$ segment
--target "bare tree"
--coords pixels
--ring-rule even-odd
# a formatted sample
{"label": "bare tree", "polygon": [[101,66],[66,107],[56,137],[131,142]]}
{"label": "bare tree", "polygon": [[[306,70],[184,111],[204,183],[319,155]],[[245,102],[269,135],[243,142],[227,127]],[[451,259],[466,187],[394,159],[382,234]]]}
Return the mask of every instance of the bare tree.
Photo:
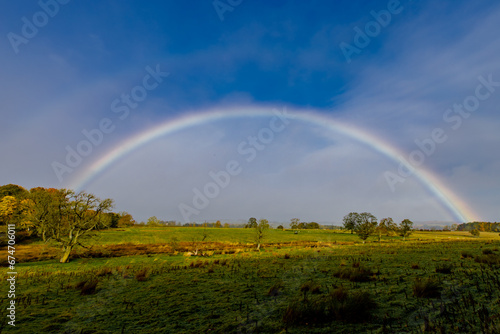
{"label": "bare tree", "polygon": [[62,189],[61,191],[63,195],[55,205],[56,210],[53,221],[49,228],[50,237],[62,245],[62,256],[59,261],[63,263],[69,262],[69,257],[72,250],[77,245],[85,247],[81,242],[82,239],[90,236],[92,231],[102,226],[106,226],[108,217],[105,214],[113,207],[113,201],[110,199],[101,200],[93,195],[85,192],[76,193],[71,190]]}

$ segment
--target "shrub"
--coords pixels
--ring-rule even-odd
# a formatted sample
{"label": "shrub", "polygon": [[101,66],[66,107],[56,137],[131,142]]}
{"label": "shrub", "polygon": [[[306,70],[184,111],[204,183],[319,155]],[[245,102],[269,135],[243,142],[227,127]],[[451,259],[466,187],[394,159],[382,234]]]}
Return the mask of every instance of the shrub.
{"label": "shrub", "polygon": [[286,325],[297,325],[316,324],[334,321],[333,320],[351,323],[359,323],[368,321],[372,316],[372,312],[377,308],[377,304],[368,292],[357,292],[351,293],[341,286],[331,292],[329,295],[315,300],[304,300],[300,302],[296,301],[289,304],[285,310],[282,320]]}
{"label": "shrub", "polygon": [[300,288],[300,291],[304,293],[304,297],[307,293],[307,292],[311,292],[313,294],[320,294],[321,292],[321,286],[316,283],[313,281],[308,281],[304,283],[303,283]]}
{"label": "shrub", "polygon": [[80,291],[87,282],[87,280],[82,280],[75,284],[75,289],[80,289]]}
{"label": "shrub", "polygon": [[107,267],[102,267],[104,268],[99,269],[96,274],[96,276],[100,277],[103,276],[111,275],[112,274],[112,270],[111,269]]}
{"label": "shrub", "polygon": [[360,266],[354,268],[344,267],[346,268],[341,268],[332,275],[337,278],[346,279],[352,282],[366,282],[371,281],[374,274],[371,269]]}
{"label": "shrub", "polygon": [[85,279],[81,281],[80,281],[75,285],[75,289],[79,289],[81,291],[80,295],[87,295],[94,294],[96,291],[97,286],[98,282],[96,279]]}
{"label": "shrub", "polygon": [[201,268],[207,265],[209,263],[201,260],[196,260],[198,261],[191,262],[189,266],[192,267],[197,268]]}
{"label": "shrub", "polygon": [[470,234],[476,237],[479,237],[480,235],[480,231],[476,229],[474,229],[470,231]]}
{"label": "shrub", "polygon": [[495,254],[481,254],[483,255],[479,255],[474,258],[475,262],[480,263],[482,263],[490,265],[500,265],[500,256],[499,256]]}
{"label": "shrub", "polygon": [[147,268],[143,268],[139,270],[135,273],[135,279],[138,281],[146,281],[149,277],[149,271]]}
{"label": "shrub", "polygon": [[482,251],[482,255],[483,254],[485,255],[494,254],[493,250],[491,249],[483,249]]}
{"label": "shrub", "polygon": [[87,295],[94,294],[96,291],[97,286],[98,282],[97,280],[91,280],[84,285],[81,291],[81,295]]}
{"label": "shrub", "polygon": [[450,274],[454,268],[455,267],[451,264],[447,263],[445,263],[437,265],[435,270],[437,273]]}
{"label": "shrub", "polygon": [[377,304],[373,298],[368,292],[362,291],[357,291],[353,293],[350,293],[345,289],[341,287],[334,290],[327,298],[327,314],[330,319],[340,321],[352,323],[359,323],[368,321],[372,316],[372,312],[377,308]]}
{"label": "shrub", "polygon": [[278,296],[280,293],[280,291],[283,287],[283,282],[281,281],[279,281],[275,283],[271,286],[267,294],[269,296]]}
{"label": "shrub", "polygon": [[411,269],[420,269],[420,268],[419,264],[412,264],[411,267]]}
{"label": "shrub", "polygon": [[324,304],[319,301],[306,301],[296,301],[289,304],[285,310],[282,319],[283,322],[288,325],[301,325],[321,323],[325,322],[327,320],[325,312]]}
{"label": "shrub", "polygon": [[441,293],[441,287],[439,283],[436,279],[430,278],[423,280],[417,278],[414,284],[412,289],[413,291],[413,295],[419,298],[436,298],[440,297]]}
{"label": "shrub", "polygon": [[170,248],[175,252],[180,250],[180,245],[179,240],[176,236],[172,236],[169,243]]}
{"label": "shrub", "polygon": [[470,252],[466,251],[462,251],[461,254],[461,258],[472,258],[474,257]]}

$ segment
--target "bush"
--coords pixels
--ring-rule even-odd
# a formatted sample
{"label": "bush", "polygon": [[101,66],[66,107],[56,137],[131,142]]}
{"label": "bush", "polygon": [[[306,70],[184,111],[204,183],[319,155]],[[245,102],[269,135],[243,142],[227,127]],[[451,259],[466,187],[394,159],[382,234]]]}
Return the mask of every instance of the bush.
{"label": "bush", "polygon": [[357,266],[359,267],[349,268],[350,267],[341,268],[336,272],[332,275],[335,277],[348,280],[352,282],[370,282],[375,274],[371,269],[361,266]]}
{"label": "bush", "polygon": [[346,299],[348,295],[348,291],[344,287],[340,286],[342,287],[337,288],[330,293],[330,298],[332,298],[339,301],[342,301]]}
{"label": "bush", "polygon": [[420,269],[420,268],[419,264],[412,264],[411,267],[411,269]]}
{"label": "bush", "polygon": [[454,267],[452,264],[446,263],[442,263],[444,264],[437,265],[435,271],[438,273],[447,274],[451,274]]}
{"label": "bush", "polygon": [[149,270],[147,268],[143,268],[141,269],[135,273],[135,279],[138,281],[146,281],[149,277]]}
{"label": "bush", "polygon": [[81,290],[81,295],[87,295],[94,294],[96,291],[97,286],[98,282],[97,280],[91,280],[85,284]]}
{"label": "bush", "polygon": [[280,291],[283,287],[283,282],[281,281],[277,281],[279,282],[274,283],[274,285],[270,287],[270,288],[267,294],[269,296],[273,296],[271,297],[278,296],[280,293]]}
{"label": "bush", "polygon": [[483,254],[485,255],[494,254],[493,250],[491,249],[483,249],[482,251],[482,255]]}
{"label": "bush", "polygon": [[169,243],[170,248],[175,252],[180,250],[180,245],[179,240],[176,236],[172,236]]}
{"label": "bush", "polygon": [[99,269],[96,274],[96,276],[100,277],[103,276],[111,275],[112,274],[112,270],[111,269],[107,267],[102,267],[104,268]]}
{"label": "bush", "polygon": [[347,290],[342,287],[336,289],[328,296],[327,303],[327,315],[329,318],[334,320],[352,323],[360,323],[368,321],[372,316],[372,312],[377,308],[377,304],[370,294],[367,292],[358,291],[351,294]]}
{"label": "bush", "polygon": [[500,265],[500,256],[499,256],[495,254],[485,254],[477,256],[473,259],[478,263],[482,263],[490,265]]}
{"label": "bush", "polygon": [[440,297],[441,293],[441,287],[439,283],[436,279],[430,278],[423,280],[417,278],[414,284],[412,289],[413,291],[413,295],[419,298],[436,298]]}
{"label": "bush", "polygon": [[461,254],[461,258],[472,258],[474,257],[473,254],[467,251],[462,251]]}
{"label": "bush", "polygon": [[204,267],[208,265],[208,261],[196,260],[198,261],[191,262],[189,266],[195,268],[200,268]]}
{"label": "bush", "polygon": [[324,303],[316,301],[309,301],[296,301],[289,304],[285,310],[282,319],[283,322],[288,325],[301,325],[321,323],[325,322],[327,319],[326,317]]}
{"label": "bush", "polygon": [[480,235],[480,231],[476,229],[474,229],[470,231],[470,234],[476,237],[479,237]]}
{"label": "bush", "polygon": [[87,280],[82,280],[75,284],[75,289],[80,289],[80,291],[87,282]]}
{"label": "bush", "polygon": [[303,283],[300,288],[300,291],[304,293],[304,297],[305,296],[307,292],[311,292],[313,294],[320,294],[321,292],[321,286],[316,283],[312,281],[308,281],[304,283]]}
{"label": "bush", "polygon": [[373,311],[377,308],[377,304],[371,295],[367,292],[357,292],[351,293],[343,287],[339,287],[326,296],[315,300],[310,300],[296,301],[289,304],[285,310],[282,320],[286,325],[298,325],[317,324],[335,321],[340,321],[350,323],[360,323],[365,322],[371,319]]}
{"label": "bush", "polygon": [[86,295],[95,294],[98,282],[98,281],[94,279],[93,279],[88,280],[86,279],[79,282],[75,285],[75,288],[80,290],[81,291],[80,295]]}

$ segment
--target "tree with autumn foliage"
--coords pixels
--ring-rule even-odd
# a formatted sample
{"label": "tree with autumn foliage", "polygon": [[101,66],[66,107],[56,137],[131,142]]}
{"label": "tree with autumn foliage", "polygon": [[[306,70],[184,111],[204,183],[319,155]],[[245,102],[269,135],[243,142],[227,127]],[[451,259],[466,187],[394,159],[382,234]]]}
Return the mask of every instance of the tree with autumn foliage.
{"label": "tree with autumn foliage", "polygon": [[21,200],[28,198],[29,194],[29,192],[24,188],[18,185],[12,184],[8,184],[6,185],[0,186],[0,199],[1,199],[6,196],[11,196]]}
{"label": "tree with autumn foliage", "polygon": [[32,222],[37,234],[41,237],[43,241],[47,241],[47,235],[49,231],[53,226],[54,222],[59,219],[59,210],[61,205],[64,201],[64,192],[53,188],[47,189],[40,187],[30,189],[29,206],[28,219]]}
{"label": "tree with autumn foliage", "polygon": [[378,240],[380,243],[381,239],[383,233],[387,236],[388,236],[396,232],[397,230],[397,226],[394,222],[392,218],[388,217],[389,218],[385,218],[381,219],[377,227],[376,226],[376,230],[378,233]]}
{"label": "tree with autumn foliage", "polygon": [[119,217],[117,225],[117,227],[130,227],[135,225],[136,223],[136,222],[132,216],[132,215],[127,212],[120,212],[118,215]]}
{"label": "tree with autumn foliage", "polygon": [[29,233],[33,230],[33,226],[32,222],[28,219],[30,208],[30,203],[28,199],[17,198],[13,196],[7,195],[0,199],[0,224],[3,225],[12,224],[16,225],[16,229],[21,230],[28,230]]}
{"label": "tree with autumn foliage", "polygon": [[15,224],[19,220],[21,213],[21,209],[20,202],[13,196],[8,195],[3,197],[0,201],[0,222],[4,225],[11,224]]}
{"label": "tree with autumn foliage", "polygon": [[93,231],[102,228],[108,227],[113,222],[109,212],[114,202],[110,199],[101,200],[92,194],[84,192],[75,193],[71,190],[36,187],[27,192],[23,187],[10,184],[0,187],[0,221],[4,224],[15,224],[17,229],[29,231],[38,235],[45,241],[52,241],[62,245],[61,263],[68,262],[70,254],[75,246],[83,246],[82,241],[91,236]]}

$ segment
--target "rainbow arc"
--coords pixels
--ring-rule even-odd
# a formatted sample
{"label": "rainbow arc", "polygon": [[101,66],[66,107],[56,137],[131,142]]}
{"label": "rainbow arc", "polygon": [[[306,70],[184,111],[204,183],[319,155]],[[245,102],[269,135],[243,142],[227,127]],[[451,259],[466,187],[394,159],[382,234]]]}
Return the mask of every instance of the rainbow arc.
{"label": "rainbow arc", "polygon": [[[331,118],[320,113],[295,111],[287,111],[287,116],[304,123],[322,127],[330,131],[342,134],[363,144],[386,157],[397,164],[401,164],[409,170],[414,170],[413,174],[426,189],[435,196],[452,215],[458,223],[476,220],[477,216],[474,211],[433,173],[425,168],[414,168],[404,159],[400,158],[406,155],[398,149],[381,138],[364,129]],[[182,130],[213,122],[224,120],[253,117],[275,117],[275,111],[265,108],[249,107],[230,110],[211,110],[182,116],[164,122],[125,139],[87,167],[71,181],[70,189],[81,190],[88,186],[100,173],[109,168],[120,159],[137,149],[161,137],[173,134]]]}

